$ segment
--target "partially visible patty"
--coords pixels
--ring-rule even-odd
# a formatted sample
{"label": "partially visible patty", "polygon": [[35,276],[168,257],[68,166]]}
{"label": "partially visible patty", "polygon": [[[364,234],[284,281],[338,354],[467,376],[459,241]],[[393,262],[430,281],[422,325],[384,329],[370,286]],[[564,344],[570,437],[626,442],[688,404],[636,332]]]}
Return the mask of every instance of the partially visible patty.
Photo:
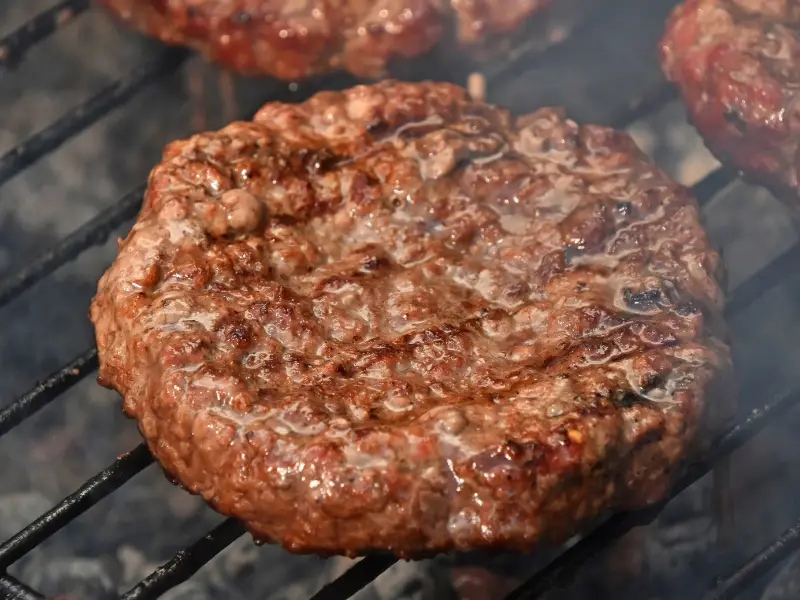
{"label": "partially visible patty", "polygon": [[211,60],[241,73],[253,75],[269,75],[288,80],[299,79],[336,69],[346,70],[357,76],[376,78],[383,76],[388,62],[394,58],[410,58],[425,54],[444,38],[455,38],[460,46],[479,46],[490,37],[505,37],[514,30],[521,30],[529,16],[550,4],[553,0],[169,0],[99,0],[106,6],[139,29],[168,43],[193,47],[203,53]]}
{"label": "partially visible patty", "polygon": [[387,82],[317,95],[302,104],[268,103],[253,120],[173,143],[152,172],[142,212],[98,289],[90,311],[97,332],[101,383],[118,390],[160,464],[179,482],[226,514],[238,516],[258,538],[281,543],[293,552],[356,553],[384,549],[407,557],[454,549],[529,549],[541,541],[560,541],[605,511],[661,500],[685,460],[699,450],[720,414],[730,363],[722,312],[720,257],[709,247],[692,194],[650,163],[627,134],[598,126],[580,126],[554,108],[513,119],[507,111],[468,99],[463,89],[448,84]]}
{"label": "partially visible patty", "polygon": [[798,177],[800,130],[800,107],[798,95],[800,88],[800,3],[788,0],[688,0],[675,9],[668,22],[661,46],[663,70],[668,78],[677,84],[686,103],[691,120],[704,138],[708,147],[722,162],[742,171],[749,180],[767,186],[779,197],[799,209]]}

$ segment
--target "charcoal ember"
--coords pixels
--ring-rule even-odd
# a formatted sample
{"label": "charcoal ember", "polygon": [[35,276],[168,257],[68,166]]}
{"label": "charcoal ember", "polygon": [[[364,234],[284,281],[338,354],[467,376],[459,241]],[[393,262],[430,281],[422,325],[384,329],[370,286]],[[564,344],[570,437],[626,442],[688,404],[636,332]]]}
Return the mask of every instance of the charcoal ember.
{"label": "charcoal ember", "polygon": [[796,552],[766,587],[759,600],[795,600],[800,597],[800,552]]}
{"label": "charcoal ember", "polygon": [[113,567],[109,560],[83,557],[57,557],[59,558],[30,561],[22,568],[21,579],[35,589],[49,597],[57,597],[72,600],[113,600],[118,597],[112,573]]}
{"label": "charcoal ember", "polygon": [[[196,575],[164,596],[173,600],[250,600],[257,597],[266,600],[305,600],[327,581],[325,574],[330,570],[331,562],[314,556],[292,556],[275,546],[256,546],[249,536],[242,536],[201,569]],[[139,548],[126,544],[115,553],[121,565],[120,591],[128,589],[152,573],[166,558],[154,560]]]}
{"label": "charcoal ember", "polygon": [[121,588],[128,589],[132,587],[158,567],[158,564],[149,562],[145,554],[136,548],[127,544],[123,544],[116,552],[116,557],[120,567],[120,571],[119,584]]}
{"label": "charcoal ember", "polygon": [[314,591],[309,592],[309,583],[301,580],[292,582],[279,588],[274,588],[274,591],[266,596],[266,600],[298,600],[308,598],[312,596]]}
{"label": "charcoal ember", "polygon": [[[283,570],[280,576],[281,583],[276,585],[273,579],[269,579],[268,584],[274,586],[266,589],[272,590],[270,594],[266,596],[266,600],[299,600],[311,597],[315,593],[327,584],[333,581],[354,565],[355,561],[342,557],[334,557],[326,560],[319,559],[312,572],[303,574],[296,572],[297,560],[288,563],[289,568]],[[294,557],[302,561],[304,557]],[[264,578],[265,584],[268,578]]]}
{"label": "charcoal ember", "polygon": [[722,562],[727,557],[717,545],[718,526],[712,507],[712,487],[710,479],[706,478],[686,490],[669,503],[649,526],[633,529],[625,538],[609,549],[588,578],[587,586],[594,589],[603,588],[607,596],[623,598],[634,597],[644,600],[667,600],[678,597],[692,597],[702,595],[708,583],[709,573],[719,572]]}

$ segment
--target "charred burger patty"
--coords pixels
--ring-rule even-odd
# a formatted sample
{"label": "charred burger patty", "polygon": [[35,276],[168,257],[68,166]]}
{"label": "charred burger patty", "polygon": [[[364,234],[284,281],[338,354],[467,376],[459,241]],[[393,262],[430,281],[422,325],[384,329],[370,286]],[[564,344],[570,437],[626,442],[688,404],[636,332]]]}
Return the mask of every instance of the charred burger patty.
{"label": "charred burger patty", "polygon": [[151,176],[140,217],[99,286],[90,314],[97,331],[102,384],[118,390],[157,459],[174,479],[224,513],[236,516],[260,539],[281,543],[292,552],[358,553],[385,548],[407,558],[458,548],[528,549],[539,541],[562,539],[605,510],[640,506],[662,498],[683,460],[698,449],[716,421],[711,393],[727,380],[729,354],[721,321],[720,259],[708,244],[693,197],[649,162],[627,134],[596,126],[580,126],[553,108],[515,119],[502,109],[469,100],[463,90],[450,84],[388,82],[318,95],[301,104],[268,103],[253,120],[170,144]]}

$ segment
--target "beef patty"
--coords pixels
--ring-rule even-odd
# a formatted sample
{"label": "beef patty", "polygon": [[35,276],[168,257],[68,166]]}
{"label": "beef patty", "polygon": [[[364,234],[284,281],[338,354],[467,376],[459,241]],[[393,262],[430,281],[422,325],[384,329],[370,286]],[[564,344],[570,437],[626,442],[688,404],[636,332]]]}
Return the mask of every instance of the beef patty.
{"label": "beef patty", "polygon": [[768,186],[779,198],[800,209],[800,194],[798,190],[798,167],[800,163],[800,94],[800,4],[783,0],[689,0],[676,8],[668,23],[661,47],[663,71],[680,89],[686,102],[690,118],[704,138],[711,151],[723,162],[741,171],[749,180]]}
{"label": "beef patty", "polygon": [[175,480],[225,514],[237,516],[260,539],[281,543],[292,552],[358,553],[385,548],[405,557],[466,548],[530,549],[535,542],[560,540],[606,509],[640,506],[662,498],[679,466],[718,423],[709,396],[729,371],[717,253],[710,249],[692,196],[649,162],[627,134],[596,126],[579,126],[557,109],[543,109],[515,120],[504,110],[469,100],[462,89],[447,83],[386,83],[321,93],[301,104],[267,103],[253,120],[170,144],[151,174],[143,208],[111,269],[102,277],[91,311],[99,346],[101,383],[119,391],[157,459]]}
{"label": "beef patty", "polygon": [[[250,75],[269,75],[288,80],[298,79],[336,69],[346,69],[357,76],[378,78],[384,74],[387,63],[393,58],[412,58],[428,53],[441,39],[455,39],[459,46],[479,48],[488,41],[502,45],[510,33],[521,30],[531,15],[548,6],[553,0],[363,0],[170,0],[99,0],[105,5],[135,27],[168,43],[191,46],[225,67]],[[581,4],[573,0],[559,0],[565,3]]]}

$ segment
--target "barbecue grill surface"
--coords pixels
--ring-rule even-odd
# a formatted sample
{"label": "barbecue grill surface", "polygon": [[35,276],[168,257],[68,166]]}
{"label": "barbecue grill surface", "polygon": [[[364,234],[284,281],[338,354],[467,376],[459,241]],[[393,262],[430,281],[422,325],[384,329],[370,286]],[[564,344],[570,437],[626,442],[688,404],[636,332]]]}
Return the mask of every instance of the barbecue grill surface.
{"label": "barbecue grill surface", "polygon": [[[91,328],[84,315],[96,281],[114,253],[114,232],[124,233],[140,204],[140,186],[165,141],[185,136],[189,127],[184,78],[176,74],[186,57],[112,26],[101,12],[91,9],[33,47],[15,72],[1,73],[0,98],[4,111],[0,150],[10,150],[64,116],[59,125],[0,161],[0,259],[6,276],[0,281],[0,302],[4,304],[0,460],[6,466],[0,497],[0,538],[14,536],[0,546],[0,572],[8,566],[10,575],[0,577],[0,597],[32,598],[31,586],[46,593],[92,588],[83,597],[112,597],[151,576],[128,597],[153,597],[186,580],[174,597],[250,597],[275,589],[275,597],[304,597],[350,564],[284,556],[279,549],[248,544],[236,522],[227,522],[203,539],[219,518],[164,481],[143,449],[115,458],[138,444],[138,433],[115,408],[118,401],[95,386]],[[798,338],[798,282],[791,276],[800,252],[782,207],[761,190],[737,184],[717,195],[733,177],[726,173],[704,180],[695,191],[704,202],[707,226],[721,244],[730,275],[729,316],[741,383],[743,412],[776,400],[775,411],[754,414],[740,433],[770,429],[733,455],[738,540],[727,557],[714,548],[714,526],[708,519],[708,484],[695,485],[668,505],[655,524],[646,528],[650,573],[624,578],[638,594],[647,585],[658,591],[674,586],[686,597],[700,596],[714,574],[727,575],[780,534],[795,518],[798,470],[792,467],[795,423],[787,412],[797,399],[793,372],[798,357],[791,341]],[[489,84],[489,99],[522,113],[540,105],[563,104],[580,120],[627,125],[629,104],[652,90],[656,108],[675,94],[660,87],[655,49],[670,3],[619,2],[604,7],[604,16],[540,62],[531,59],[500,66]],[[545,565],[550,556],[495,558],[469,555],[415,565],[397,564],[367,590],[370,597],[442,597],[451,563],[490,565],[516,585]],[[690,134],[679,105],[673,104],[633,129],[642,146],[674,175],[692,184],[713,164]],[[335,78],[291,87],[268,81],[238,82],[242,114],[270,100],[304,98],[320,85],[342,89],[353,79]],[[582,550],[596,548],[602,558],[612,555],[605,544],[638,521],[620,518],[571,552],[559,565],[582,564]],[[363,562],[324,597],[346,597],[393,563],[377,557]],[[577,598],[611,579],[601,559],[582,565],[569,593]],[[50,4],[22,2],[0,9],[5,32],[11,32]],[[54,514],[49,509],[108,464],[113,466],[84,487],[92,493],[69,497]],[[84,8],[89,2],[67,1],[38,23],[63,22],[65,7]],[[153,569],[196,540],[200,542],[159,571]],[[536,589],[551,582],[552,568],[531,583]],[[211,127],[220,125],[213,104],[208,111]],[[98,94],[88,110],[69,111]],[[16,39],[37,41],[35,27]],[[726,452],[741,441],[735,434],[722,447]],[[448,77],[431,66],[425,77]],[[695,524],[683,526],[685,516],[694,516]],[[754,587],[749,597],[758,599],[761,587]],[[48,518],[26,526],[47,511]],[[29,387],[38,378],[46,385]]]}

